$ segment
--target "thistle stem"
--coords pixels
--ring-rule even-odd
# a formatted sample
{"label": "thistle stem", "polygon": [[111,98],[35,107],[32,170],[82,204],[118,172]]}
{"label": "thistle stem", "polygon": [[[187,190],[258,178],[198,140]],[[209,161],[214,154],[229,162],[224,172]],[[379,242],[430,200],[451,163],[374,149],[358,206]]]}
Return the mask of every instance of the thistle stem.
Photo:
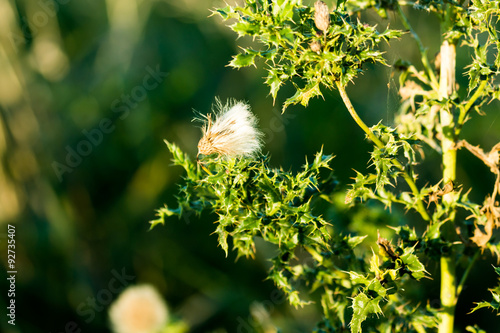
{"label": "thistle stem", "polygon": [[456,291],[455,287],[456,283],[455,274],[455,261],[453,256],[442,256],[440,260],[441,266],[441,290],[440,295],[442,311],[441,312],[441,322],[439,326],[439,333],[452,333],[454,324],[454,316],[456,301]]}
{"label": "thistle stem", "polygon": [[478,88],[470,99],[464,107],[460,109],[460,113],[457,122],[457,127],[455,130],[455,134],[457,137],[466,119],[468,112],[475,102],[481,95],[482,97],[483,92],[487,85],[487,81],[485,80],[486,81],[482,81]]}
{"label": "thistle stem", "polygon": [[198,155],[197,157],[197,165],[201,166],[201,168],[211,176],[213,176],[213,175],[208,168],[205,167],[202,161],[199,160]]}
{"label": "thistle stem", "polygon": [[[383,149],[385,145],[370,129],[363,121],[359,116],[355,110],[347,94],[343,85],[338,81],[335,82],[339,91],[342,99],[344,103],[350,114],[359,127],[366,133],[369,138],[378,148]],[[415,183],[411,177],[406,171],[404,167],[397,159],[393,159],[393,164],[401,170],[403,177],[409,186],[417,202],[417,210],[424,220],[429,221],[430,218],[426,210],[420,197],[420,193]]]}
{"label": "thistle stem", "polygon": [[336,84],[339,91],[342,99],[344,103],[350,114],[359,127],[367,134],[371,141],[375,143],[379,148],[386,147],[375,135],[368,127],[359,116],[355,110],[344,88],[338,80]]}
{"label": "thistle stem", "polygon": [[[455,316],[454,315],[458,296],[456,284],[456,256],[455,249],[451,248],[450,253],[444,254],[440,257],[441,271],[441,289],[440,296],[442,309],[441,320],[438,331],[440,333],[453,333]],[[443,176],[443,180],[445,184],[456,179],[456,161],[457,152],[455,142],[457,137],[456,131],[457,125],[454,120],[454,110],[450,108],[450,103],[444,103],[439,113],[439,119],[441,130],[441,137]],[[454,42],[443,38],[440,51],[441,55],[441,60],[439,92],[441,100],[446,101],[453,93],[455,89],[455,72],[456,46]],[[448,242],[452,242],[456,236],[454,225],[455,219],[455,209],[453,204],[457,199],[457,193],[452,191],[443,196],[443,203],[448,209],[447,220],[441,228],[441,237]],[[448,6],[441,27],[441,32],[443,36],[451,29],[454,21],[454,14],[452,6]]]}
{"label": "thistle stem", "polygon": [[456,293],[458,295],[460,295],[461,292],[469,274],[478,257],[479,257],[480,252],[478,250],[470,261],[466,269],[463,274],[461,279],[458,285]]}
{"label": "thistle stem", "polygon": [[488,81],[484,80],[486,81],[482,81],[480,85],[468,102],[465,106],[463,110],[464,113],[467,113],[477,99],[481,96],[482,96],[484,88],[486,87]]}

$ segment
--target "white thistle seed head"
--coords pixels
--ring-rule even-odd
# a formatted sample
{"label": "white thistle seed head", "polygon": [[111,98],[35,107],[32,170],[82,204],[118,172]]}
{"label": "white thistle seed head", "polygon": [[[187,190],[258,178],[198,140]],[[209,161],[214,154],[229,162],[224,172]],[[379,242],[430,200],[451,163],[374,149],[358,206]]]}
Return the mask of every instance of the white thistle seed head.
{"label": "white thistle seed head", "polygon": [[219,156],[234,157],[255,157],[261,150],[263,134],[256,128],[257,124],[257,119],[250,110],[250,106],[244,102],[231,100],[226,105],[222,105],[221,100],[216,100],[215,110],[213,114],[203,115],[199,118],[194,119],[203,122],[202,129],[202,137],[198,144],[198,154],[209,155],[217,153]]}

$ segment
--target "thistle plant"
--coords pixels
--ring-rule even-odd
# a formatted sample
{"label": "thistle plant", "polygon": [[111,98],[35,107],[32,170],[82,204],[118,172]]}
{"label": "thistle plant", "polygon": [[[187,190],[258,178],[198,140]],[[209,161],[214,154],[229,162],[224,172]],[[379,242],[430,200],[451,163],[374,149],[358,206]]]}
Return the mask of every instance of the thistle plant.
{"label": "thistle plant", "polygon": [[[348,329],[352,332],[428,332],[453,333],[456,305],[470,272],[485,253],[500,258],[500,246],[494,232],[500,225],[500,142],[489,149],[477,146],[462,135],[462,130],[469,120],[482,114],[485,105],[499,99],[500,46],[498,24],[500,6],[497,1],[375,1],[369,0],[337,1],[334,6],[318,1],[312,6],[304,5],[301,0],[246,0],[243,6],[228,6],[214,10],[213,15],[232,22],[230,27],[239,37],[250,36],[259,43],[259,48],[244,47],[230,62],[231,67],[238,68],[262,64],[267,73],[265,80],[274,101],[284,84],[292,85],[296,91],[283,102],[283,111],[295,103],[307,107],[311,98],[322,96],[325,90],[338,90],[347,111],[373,145],[368,170],[356,172],[354,180],[347,190],[337,184],[331,165],[333,157],[320,152],[297,173],[269,167],[269,157],[258,153],[260,134],[243,126],[231,126],[231,109],[236,108],[236,117],[254,129],[257,123],[245,103],[236,103],[223,107],[214,117],[207,115],[198,151],[204,155],[197,164],[175,144],[167,142],[175,164],[183,167],[187,173],[178,195],[178,208],[165,207],[158,210],[159,217],[152,225],[164,223],[165,217],[193,212],[214,211],[218,217],[215,231],[224,252],[229,252],[229,238],[238,256],[254,257],[256,236],[276,245],[279,251],[272,261],[269,277],[285,294],[291,305],[302,307],[314,301],[322,306],[323,318],[316,328],[317,332],[335,332]],[[379,123],[369,127],[357,113],[345,88],[365,70],[368,63],[391,66],[398,72],[401,104],[392,127]],[[343,209],[349,211],[374,201],[382,203],[387,210],[400,206],[417,217],[418,232],[403,220],[389,229],[390,239],[377,235],[375,244],[365,244],[373,235],[340,232],[335,220],[329,220],[319,213],[327,205],[331,211],[339,210],[338,196],[343,197]],[[491,192],[483,202],[473,202],[468,196],[474,189],[464,187],[456,172],[458,151],[475,156],[487,166],[495,180],[490,184]],[[441,22],[439,63],[432,67],[427,49],[407,17],[407,9],[403,5],[435,15]],[[414,64],[403,58],[389,65],[380,44],[399,38],[404,34],[411,35],[419,51],[420,61]],[[418,286],[427,278],[440,285],[440,305],[416,304],[405,292],[406,285]],[[421,150],[434,151],[440,156],[441,179],[435,182],[417,177],[418,166],[429,164]],[[405,31],[374,26],[363,21],[366,11],[374,11],[384,18],[391,17],[401,23]],[[491,290],[492,300],[481,300],[469,305],[472,312],[484,308],[499,310],[499,286]],[[243,147],[238,141],[239,135],[254,143],[252,149],[241,148],[242,154],[216,147],[225,146]],[[461,69],[456,66],[457,47],[471,54],[470,63]],[[457,73],[466,75],[467,85],[459,87],[456,80]],[[440,273],[433,276],[427,271],[437,263]],[[472,332],[481,332],[478,325],[466,329]],[[226,134],[233,138],[228,142],[220,138]]]}

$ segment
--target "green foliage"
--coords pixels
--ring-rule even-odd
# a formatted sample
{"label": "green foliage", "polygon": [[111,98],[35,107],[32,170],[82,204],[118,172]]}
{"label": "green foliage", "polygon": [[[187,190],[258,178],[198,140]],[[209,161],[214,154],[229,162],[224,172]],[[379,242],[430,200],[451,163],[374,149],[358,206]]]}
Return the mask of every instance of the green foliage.
{"label": "green foliage", "polygon": [[[462,23],[465,30],[464,43],[473,49],[474,54],[472,63],[469,67],[468,75],[470,79],[469,88],[469,92],[478,86],[481,81],[490,81],[494,76],[499,74],[500,66],[500,42],[498,38],[498,32],[494,25],[498,22],[500,11],[500,4],[496,1],[483,1],[474,1],[472,6],[469,9],[469,15],[461,13],[460,23]],[[494,93],[493,86],[489,86],[487,91],[491,94]],[[486,40],[480,37],[487,34]],[[495,93],[494,98],[498,98],[498,93]],[[491,59],[492,54],[494,59]]]}
{"label": "green foliage", "polygon": [[[239,256],[254,256],[255,238],[259,237],[278,247],[268,277],[285,293],[291,305],[303,306],[314,300],[317,294],[323,313],[323,319],[317,326],[317,332],[333,332],[350,327],[350,331],[423,332],[436,328],[441,332],[453,332],[453,310],[438,314],[438,309],[413,303],[405,297],[405,286],[416,284],[429,276],[425,265],[441,262],[441,289],[451,291],[441,293],[443,307],[453,309],[474,262],[485,249],[498,256],[500,244],[493,236],[493,231],[500,226],[500,209],[497,204],[500,190],[500,143],[487,152],[461,138],[463,126],[472,116],[471,110],[481,115],[484,104],[498,98],[500,89],[496,81],[500,63],[497,22],[500,14],[498,2],[472,1],[470,5],[445,1],[421,1],[415,7],[436,14],[441,23],[441,63],[432,68],[425,48],[397,1],[340,1],[336,9],[330,10],[328,29],[318,28],[316,8],[302,5],[301,0],[281,0],[271,1],[247,0],[244,6],[229,6],[213,11],[225,20],[233,20],[231,28],[239,37],[250,36],[261,45],[260,49],[245,47],[229,64],[235,68],[256,65],[259,59],[264,61],[267,72],[266,83],[274,100],[285,81],[291,81],[297,92],[284,102],[283,109],[292,104],[307,105],[312,97],[321,96],[321,88],[337,88],[348,111],[373,144],[368,172],[357,172],[354,181],[345,195],[345,203],[351,207],[370,201],[378,201],[390,210],[395,204],[415,213],[422,232],[418,233],[403,221],[393,229],[395,245],[378,235],[378,253],[363,253],[359,244],[370,235],[342,234],[336,231],[335,221],[327,221],[318,212],[317,202],[332,203],[337,190],[329,164],[332,158],[320,152],[296,174],[269,167],[267,156],[258,160],[207,157],[197,165],[175,145],[167,143],[174,157],[174,163],[183,167],[187,174],[178,198],[179,208],[162,208],[154,224],[163,223],[167,216],[210,210],[218,215],[216,231],[220,244],[227,255],[230,239]],[[363,16],[357,13],[373,8],[384,18],[392,10],[414,39],[420,52],[421,66],[400,59],[394,66],[400,73],[400,94],[403,102],[392,128],[380,123],[369,128],[359,117],[344,88],[360,73],[365,63],[387,64],[378,48],[380,42],[399,37],[401,32],[388,29],[380,33],[375,26],[360,22]],[[457,163],[456,152],[462,147],[484,162],[496,179],[491,192],[481,204],[472,202],[456,175]],[[433,167],[442,171],[442,179],[433,185],[426,179],[422,185],[416,171],[430,148],[442,156],[441,164]],[[457,89],[455,61],[457,46],[467,49],[472,56],[470,64],[462,69],[468,80],[465,89]],[[492,302],[480,302],[473,311],[487,306],[498,311],[500,290],[494,289]],[[467,264],[461,279],[456,278],[456,257]],[[468,327],[478,333],[480,328]]]}
{"label": "green foliage", "polygon": [[[472,309],[471,313],[472,312],[474,312],[479,309],[484,308],[489,308],[497,312],[497,315],[500,314],[500,283],[499,285],[494,288],[495,289],[490,289],[491,295],[492,293],[492,298],[491,302],[482,301],[482,302],[477,303],[476,307]],[[500,267],[494,267],[496,274],[500,276]]]}
{"label": "green foliage", "polygon": [[[194,213],[199,214],[206,209],[218,215],[216,231],[221,247],[227,254],[229,247],[227,239],[231,239],[233,247],[240,256],[253,257],[255,250],[255,237],[259,237],[270,243],[277,245],[277,254],[271,261],[273,265],[268,276],[287,296],[291,305],[300,306],[308,304],[307,293],[321,290],[323,295],[321,302],[325,316],[331,324],[340,328],[345,326],[346,311],[351,307],[353,315],[350,324],[352,332],[361,332],[361,323],[371,315],[381,314],[387,296],[395,293],[398,288],[396,281],[402,281],[405,276],[418,280],[425,276],[425,268],[414,253],[412,247],[396,248],[398,254],[381,263],[379,257],[374,254],[369,264],[362,268],[367,274],[356,273],[364,264],[354,255],[354,250],[366,236],[350,236],[336,233],[333,227],[319,215],[314,214],[314,203],[318,200],[329,200],[336,183],[329,166],[332,157],[319,152],[311,163],[306,162],[302,171],[295,174],[268,167],[268,157],[258,161],[247,159],[208,159],[199,164],[194,162],[174,144],[166,142],[172,154],[174,164],[184,167],[187,175],[177,198],[179,204],[177,208],[164,207],[158,210],[159,218],[152,222],[152,227],[164,221],[166,217]],[[305,250],[308,256],[299,258],[299,249]],[[423,321],[417,320],[413,325],[428,325]],[[348,300],[346,294],[353,299]]]}
{"label": "green foliage", "polygon": [[[358,198],[362,200],[372,199],[376,199],[382,202],[389,208],[393,202],[399,202],[405,204],[407,209],[416,208],[416,200],[407,192],[403,192],[398,199],[390,192],[385,189],[388,185],[394,187],[397,182],[398,178],[402,176],[404,170],[411,170],[411,167],[417,163],[413,146],[415,140],[411,138],[406,138],[398,134],[395,129],[379,124],[370,129],[383,143],[383,147],[374,146],[374,150],[371,154],[371,160],[372,164],[375,168],[375,173],[364,174],[357,172],[357,176],[354,183],[346,196],[346,203],[351,203],[354,199]],[[402,170],[396,161],[402,157],[405,160],[404,169]]]}
{"label": "green foliage", "polygon": [[327,223],[322,217],[314,215],[311,210],[311,202],[319,196],[325,196],[334,189],[335,182],[332,175],[320,179],[320,171],[328,168],[332,157],[318,153],[312,163],[304,165],[304,170],[296,175],[277,169],[271,169],[268,165],[268,159],[257,162],[246,159],[230,159],[208,160],[202,167],[189,159],[176,145],[166,142],[174,157],[174,163],[183,167],[187,171],[186,185],[181,188],[181,194],[178,198],[179,206],[176,210],[165,207],[159,211],[161,217],[153,225],[163,221],[164,216],[181,215],[186,211],[192,210],[198,213],[209,208],[219,216],[218,226],[216,230],[221,246],[227,255],[228,250],[227,237],[232,236],[234,248],[238,251],[238,256],[253,256],[254,250],[253,237],[257,235],[272,243],[280,245],[281,255],[291,256],[296,246],[310,247],[319,252],[328,251],[330,238],[327,229]]}
{"label": "green foliage", "polygon": [[[330,11],[330,26],[324,34],[314,25],[314,12],[312,8],[302,5],[302,0],[284,0],[271,3],[261,0],[246,0],[244,7],[229,6],[215,10],[213,14],[219,14],[224,20],[233,19],[237,21],[230,26],[240,37],[251,36],[263,45],[261,49],[255,50],[249,47],[242,48],[242,52],[234,57],[230,64],[234,69],[254,65],[257,58],[263,59],[266,64],[267,75],[266,82],[270,89],[270,93],[275,100],[279,90],[286,81],[292,81],[297,93],[287,99],[282,108],[299,103],[306,106],[311,98],[322,95],[321,86],[333,90],[336,81],[346,84],[362,72],[362,64],[375,62],[386,64],[381,51],[377,49],[380,42],[399,37],[401,32],[389,29],[380,32],[373,26],[363,23],[340,10]],[[315,51],[310,47],[313,42],[320,43],[320,50]]]}
{"label": "green foliage", "polygon": [[189,159],[175,144],[167,143],[174,157],[174,163],[183,167],[187,171],[186,183],[181,189],[178,199],[179,207],[175,209],[166,207],[159,210],[159,219],[153,222],[152,226],[163,222],[165,217],[173,215],[181,216],[188,211],[199,213],[208,208],[219,216],[215,232],[218,236],[220,245],[227,254],[228,250],[228,238],[231,237],[234,249],[238,252],[238,256],[253,256],[255,249],[254,238],[258,236],[271,243],[279,246],[279,253],[273,260],[273,266],[270,277],[288,296],[293,306],[306,304],[299,297],[292,280],[303,274],[300,264],[291,270],[286,263],[295,259],[295,249],[300,246],[317,255],[315,259],[322,258],[318,253],[330,253],[334,247],[340,253],[345,251],[349,252],[358,243],[357,238],[339,237],[331,237],[328,228],[328,223],[320,216],[315,215],[312,211],[312,203],[322,196],[326,198],[335,186],[335,180],[331,174],[324,177],[320,176],[321,171],[328,171],[332,157],[318,153],[311,164],[306,163],[302,172],[295,174],[278,169],[269,168],[267,157],[260,161],[252,161],[248,159],[228,159],[208,160],[203,163],[203,168]]}

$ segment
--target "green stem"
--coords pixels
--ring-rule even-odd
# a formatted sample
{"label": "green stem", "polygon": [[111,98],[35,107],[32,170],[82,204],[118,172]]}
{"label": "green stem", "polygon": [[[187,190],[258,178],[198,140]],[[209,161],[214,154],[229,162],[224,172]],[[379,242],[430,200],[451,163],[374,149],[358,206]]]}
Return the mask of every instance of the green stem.
{"label": "green stem", "polygon": [[457,128],[455,131],[455,135],[458,136],[459,132],[465,121],[468,112],[478,98],[482,96],[483,92],[486,87],[488,82],[486,81],[482,81],[478,88],[470,99],[464,107],[460,109],[460,113],[457,122]]}
{"label": "green stem", "polygon": [[[440,333],[453,333],[455,309],[458,295],[456,285],[456,251],[452,246],[450,252],[442,255],[440,259],[441,269],[441,290],[440,294],[442,310],[441,315],[441,320],[438,331]],[[454,119],[454,110],[450,108],[450,103],[444,103],[439,114],[440,120],[443,175],[443,180],[445,184],[456,180],[456,161],[457,152],[455,142],[457,125]],[[440,50],[441,60],[439,92],[441,101],[446,101],[454,93],[456,81],[455,79],[456,61],[456,42],[443,37]],[[441,237],[448,242],[453,242],[456,235],[455,227],[454,225],[456,212],[454,206],[458,196],[456,192],[453,191],[444,195],[441,202],[448,211],[447,220],[441,228]],[[447,32],[453,28],[454,17],[455,15],[452,5],[447,7],[441,26],[441,32],[442,36],[446,36]]]}
{"label": "green stem", "polygon": [[[344,103],[350,114],[359,127],[365,132],[371,141],[375,143],[378,148],[383,149],[385,145],[368,127],[359,116],[355,110],[345,90],[344,86],[338,81],[335,82],[339,91],[342,99]],[[409,174],[405,170],[404,166],[396,159],[393,160],[394,165],[402,171],[403,178],[405,179],[417,201],[417,210],[420,214],[424,220],[429,221],[430,217],[427,212],[420,197],[420,192],[417,187],[415,183]]]}
{"label": "green stem", "polygon": [[458,285],[456,293],[458,295],[460,295],[466,280],[472,268],[479,256],[480,252],[481,251],[477,251],[473,257],[470,261],[468,266],[464,272],[462,277]]}
{"label": "green stem", "polygon": [[488,82],[488,81],[484,80],[486,81],[482,81],[480,85],[468,102],[465,106],[463,110],[464,110],[464,113],[467,113],[468,111],[479,97],[482,96],[484,88],[485,88]]}
{"label": "green stem", "polygon": [[406,16],[402,10],[398,2],[396,8],[404,26],[412,35],[418,46],[421,56],[421,60],[424,67],[431,82],[431,86],[435,91],[439,85],[438,81],[428,59],[427,53],[427,49],[423,45],[419,37],[412,27]]}
{"label": "green stem", "polygon": [[455,287],[456,283],[455,273],[455,261],[454,256],[442,256],[440,260],[441,266],[441,290],[440,295],[442,311],[441,312],[441,322],[439,326],[439,333],[453,333],[455,307],[456,303],[456,291]]}
{"label": "green stem", "polygon": [[339,91],[342,99],[344,103],[350,114],[359,127],[367,134],[371,141],[375,143],[379,148],[384,148],[385,146],[375,135],[368,127],[359,116],[355,110],[344,88],[339,81],[336,81],[336,84]]}
{"label": "green stem", "polygon": [[[439,328],[439,333],[453,333],[454,317],[455,307],[457,299],[456,287],[455,254],[453,248],[449,254],[443,254],[440,260],[441,264],[441,302],[443,309],[441,316],[441,322]],[[453,117],[450,111],[443,108],[440,112],[440,119],[442,130],[442,140],[441,144],[442,148],[443,178],[445,184],[456,179],[456,152],[454,136],[454,128]],[[448,220],[441,228],[441,235],[447,242],[452,242],[456,234],[454,229],[455,211],[452,206],[456,199],[456,192],[451,192],[443,195],[443,204],[449,208]]]}

